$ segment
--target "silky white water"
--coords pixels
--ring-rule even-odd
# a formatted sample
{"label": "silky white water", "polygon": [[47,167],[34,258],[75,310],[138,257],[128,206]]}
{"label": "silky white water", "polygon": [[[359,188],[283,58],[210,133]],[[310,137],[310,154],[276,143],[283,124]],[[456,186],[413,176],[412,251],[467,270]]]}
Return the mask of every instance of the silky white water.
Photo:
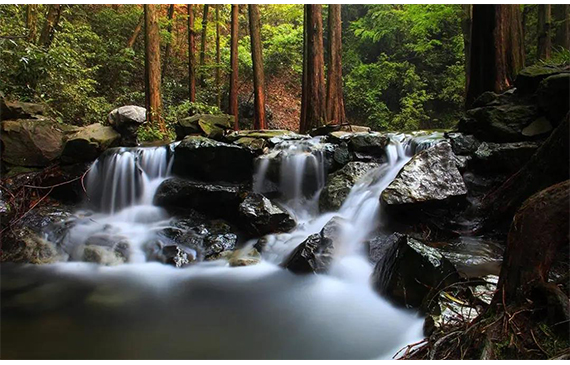
{"label": "silky white water", "polygon": [[[367,258],[363,242],[382,224],[380,194],[415,152],[430,144],[430,140],[394,134],[386,150],[386,163],[369,173],[355,185],[339,211],[320,214],[318,210],[318,196],[325,183],[324,146],[319,140],[288,141],[258,160],[253,190],[264,192],[268,185],[276,185],[282,204],[297,218],[298,226],[290,233],[269,235],[262,262],[251,267],[230,268],[225,261],[203,262],[182,269],[146,261],[142,245],[171,222],[165,210],[152,205],[152,198],[159,184],[169,176],[170,147],[121,149],[101,157],[92,167],[87,182],[91,198],[100,204],[98,213],[78,212],[82,217],[64,240],[74,260],[73,247],[80,247],[88,240],[107,235],[124,237],[130,243],[129,264],[107,267],[73,261],[37,267],[2,267],[2,282],[35,282],[31,289],[11,297],[3,305],[2,346],[7,357],[17,357],[23,350],[32,358],[242,358],[308,359],[391,358],[402,346],[421,340],[423,320],[413,313],[394,308],[371,288],[370,278],[373,268]],[[335,257],[329,274],[297,276],[278,266],[293,249],[311,234],[318,233],[333,216],[340,216],[344,221],[341,239],[335,243]],[[29,313],[31,320],[14,319],[5,315],[6,308]],[[279,181],[269,181],[268,174],[272,163],[277,163]],[[25,347],[34,342],[36,347]]]}

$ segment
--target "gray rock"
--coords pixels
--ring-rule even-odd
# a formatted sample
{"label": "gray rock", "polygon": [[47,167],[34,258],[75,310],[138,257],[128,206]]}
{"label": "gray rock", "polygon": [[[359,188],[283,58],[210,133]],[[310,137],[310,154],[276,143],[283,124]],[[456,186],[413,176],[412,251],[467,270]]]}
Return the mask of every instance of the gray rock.
{"label": "gray rock", "polygon": [[474,153],[477,149],[481,143],[472,135],[468,135],[458,132],[450,132],[445,134],[445,136],[449,141],[453,150],[454,154],[459,155],[466,155]]}
{"label": "gray rock", "polygon": [[121,134],[121,146],[137,146],[137,134],[138,128],[146,122],[146,109],[142,107],[131,105],[116,108],[108,114],[108,122],[113,128]]}
{"label": "gray rock", "polygon": [[382,155],[385,153],[385,149],[389,142],[389,138],[384,135],[376,133],[356,133],[349,138],[348,145],[353,151],[358,152],[365,153],[378,156],[378,155]]}
{"label": "gray rock", "polygon": [[531,137],[543,135],[550,133],[553,129],[552,125],[546,117],[541,117],[530,124],[521,131],[524,136]]}
{"label": "gray rock", "polygon": [[244,148],[236,145],[220,142],[207,138],[199,136],[187,136],[175,149],[173,165],[172,170],[174,174],[182,177],[195,178],[204,181],[218,181],[237,182],[250,181],[253,173],[253,163],[255,155],[250,149]]}
{"label": "gray rock", "polygon": [[234,118],[232,115],[222,114],[215,115],[209,114],[199,114],[178,120],[174,127],[178,141],[182,139],[188,135],[197,134],[203,135],[209,138],[219,139],[222,138],[226,130],[233,128]]}
{"label": "gray rock", "polygon": [[63,149],[61,158],[64,163],[70,163],[95,160],[102,152],[111,147],[117,146],[122,136],[112,128],[114,127],[104,126],[99,123],[95,123],[82,128],[68,137]]}
{"label": "gray rock", "polygon": [[253,235],[262,236],[270,233],[287,232],[293,229],[296,225],[295,219],[284,209],[278,205],[272,202],[263,195],[254,193],[249,193],[239,206],[239,214],[247,231]]}
{"label": "gray rock", "polygon": [[507,173],[514,173],[524,166],[540,146],[541,142],[530,142],[502,143],[491,143],[483,142],[479,147],[473,156],[472,160],[469,162],[469,166],[477,171],[488,173],[492,172]]}
{"label": "gray rock", "polygon": [[354,162],[349,162],[344,167],[330,175],[328,180],[319,197],[319,206],[322,211],[329,211],[338,210],[342,205],[355,183],[370,171],[380,166],[376,163]]}
{"label": "gray rock", "polygon": [[84,247],[83,257],[83,261],[88,262],[100,264],[100,265],[111,266],[122,264],[125,262],[124,258],[118,255],[116,251],[113,248],[109,247],[94,245],[89,245]]}
{"label": "gray rock", "polygon": [[569,112],[570,96],[570,72],[566,72],[547,77],[541,82],[537,92],[539,108],[544,111],[554,125],[558,125]]}
{"label": "gray rock", "polygon": [[443,200],[453,196],[465,195],[467,192],[464,181],[457,167],[456,162],[449,143],[442,142],[426,150],[422,151],[415,156],[405,165],[391,184],[382,192],[382,200],[390,205],[394,205],[432,201]]}
{"label": "gray rock", "polygon": [[515,86],[520,94],[525,95],[531,95],[535,93],[539,87],[540,83],[545,79],[551,76],[562,73],[569,72],[559,67],[546,65],[541,65],[537,64],[525,68],[520,71],[515,80]]}

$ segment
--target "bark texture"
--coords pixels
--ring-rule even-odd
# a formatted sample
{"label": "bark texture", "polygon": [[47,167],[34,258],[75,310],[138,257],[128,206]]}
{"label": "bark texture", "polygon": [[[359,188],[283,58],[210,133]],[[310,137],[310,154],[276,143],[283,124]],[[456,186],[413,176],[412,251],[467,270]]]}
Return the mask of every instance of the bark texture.
{"label": "bark texture", "polygon": [[160,43],[158,19],[159,5],[144,4],[145,14],[145,47],[146,55],[145,59],[146,79],[146,107],[147,111],[146,116],[148,122],[159,127],[162,132],[166,132],[166,127],[161,116],[162,110],[162,104],[160,91],[161,83]]}
{"label": "bark texture", "polygon": [[232,4],[231,15],[231,34],[230,57],[231,69],[229,95],[229,114],[234,116],[234,130],[239,130],[238,111],[238,95],[237,91],[238,85],[238,41],[239,36],[238,32],[239,28],[239,4]]}
{"label": "bark texture", "polygon": [[329,55],[327,93],[327,99],[326,99],[328,122],[332,124],[340,125],[344,123],[346,119],[344,106],[342,82],[342,40],[341,35],[342,31],[341,8],[341,4],[329,4],[328,9]]}
{"label": "bark texture", "polygon": [[251,44],[251,50],[253,67],[254,85],[254,129],[267,129],[265,111],[265,87],[263,65],[262,48],[260,30],[260,18],[258,5],[250,4],[249,7],[249,20]]}
{"label": "bark texture", "polygon": [[538,44],[537,55],[539,60],[548,60],[551,56],[551,47],[552,49],[551,40],[551,5],[544,4],[542,5],[538,5]]}
{"label": "bark texture", "polygon": [[552,11],[553,15],[556,25],[556,32],[554,40],[554,45],[566,49],[570,49],[570,5],[566,4],[560,4],[556,5],[552,5]]}
{"label": "bark texture", "polygon": [[469,84],[470,70],[470,63],[471,61],[470,56],[471,48],[472,28],[473,8],[473,4],[463,4],[462,6],[463,12],[462,27],[464,42],[465,65],[466,85],[466,91]]}
{"label": "bark texture", "polygon": [[220,30],[219,9],[220,5],[218,3],[215,7],[216,34],[216,59],[215,80],[217,101],[217,105],[220,109],[221,105],[221,70],[220,65],[221,61],[220,46]]}
{"label": "bark texture", "polygon": [[200,57],[199,64],[201,67],[205,65],[205,55],[207,40],[207,29],[208,19],[209,5],[205,4],[203,8],[202,28],[201,39]]}
{"label": "bark texture", "polygon": [[127,48],[133,48],[133,47],[140,32],[144,23],[144,11],[141,15],[139,20],[132,34],[127,43]]}
{"label": "bark texture", "polygon": [[61,14],[62,9],[62,5],[55,5],[49,5],[45,23],[40,36],[39,41],[39,45],[44,47],[49,48],[53,39],[55,29],[58,25]]}
{"label": "bark texture", "polygon": [[196,88],[195,65],[195,42],[194,19],[194,9],[192,4],[187,4],[188,20],[188,58],[189,80],[189,102],[196,102]]}
{"label": "bark texture", "polygon": [[171,46],[173,34],[172,30],[173,28],[172,24],[174,15],[174,4],[170,4],[168,9],[167,16],[168,20],[167,31],[168,32],[170,37],[169,38],[165,48],[165,52],[164,57],[162,68],[161,78],[164,79],[164,77],[166,70],[168,66],[171,50]]}
{"label": "bark texture", "polygon": [[29,42],[35,42],[36,37],[37,25],[37,15],[38,5],[36,4],[28,4],[26,10],[26,26],[28,30],[28,38],[27,38]]}

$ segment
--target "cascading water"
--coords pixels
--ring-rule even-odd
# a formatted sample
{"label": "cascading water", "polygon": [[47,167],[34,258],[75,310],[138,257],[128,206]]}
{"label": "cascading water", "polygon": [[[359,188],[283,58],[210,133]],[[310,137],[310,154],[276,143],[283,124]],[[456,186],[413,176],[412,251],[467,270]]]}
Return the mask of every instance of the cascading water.
{"label": "cascading water", "polygon": [[[267,245],[260,265],[230,269],[222,261],[198,263],[183,269],[146,261],[142,245],[160,230],[170,225],[170,218],[164,210],[151,204],[156,187],[169,176],[172,146],[112,150],[95,162],[89,174],[87,186],[91,199],[100,203],[99,213],[78,212],[80,217],[65,239],[73,260],[75,247],[82,247],[87,241],[108,236],[122,237],[129,242],[130,251],[129,264],[107,267],[71,262],[42,266],[25,272],[37,281],[63,287],[64,306],[49,307],[55,316],[69,320],[66,334],[52,330],[48,322],[41,328],[55,338],[46,347],[35,322],[3,320],[2,332],[18,327],[18,333],[27,333],[25,342],[11,331],[6,348],[9,354],[30,350],[18,348],[21,344],[38,343],[38,357],[96,357],[102,347],[107,348],[106,357],[129,358],[390,358],[403,346],[421,339],[423,321],[413,314],[394,308],[374,292],[369,282],[372,267],[363,251],[363,243],[382,221],[380,215],[380,194],[414,153],[433,143],[431,138],[394,135],[386,149],[387,162],[363,177],[352,189],[339,211],[319,214],[317,200],[325,182],[325,145],[318,139],[283,142],[258,160],[254,181],[254,191],[277,195],[284,207],[295,215],[299,224],[292,232],[265,236]],[[343,217],[344,224],[340,241],[335,246],[335,257],[328,275],[297,276],[278,266],[291,251],[311,234],[318,233],[333,216]],[[67,346],[70,336],[83,346]],[[137,343],[137,348],[129,352],[127,343]],[[68,311],[71,302],[74,311]]]}

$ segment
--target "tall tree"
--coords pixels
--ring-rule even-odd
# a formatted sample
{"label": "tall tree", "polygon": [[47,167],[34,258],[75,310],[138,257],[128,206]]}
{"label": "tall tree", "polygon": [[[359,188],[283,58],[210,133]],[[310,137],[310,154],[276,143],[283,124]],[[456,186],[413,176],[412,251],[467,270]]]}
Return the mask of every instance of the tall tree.
{"label": "tall tree", "polygon": [[229,95],[229,114],[234,116],[234,129],[239,130],[238,111],[238,95],[237,91],[238,75],[238,50],[239,10],[239,4],[232,4],[231,13],[231,34],[230,57],[231,69]]}
{"label": "tall tree", "polygon": [[194,9],[192,4],[187,4],[188,19],[188,23],[187,27],[188,31],[188,58],[189,80],[189,102],[196,102],[196,88],[195,65],[195,42],[194,19]]}
{"label": "tall tree", "polygon": [[204,78],[203,66],[205,65],[205,54],[206,50],[207,32],[208,17],[209,5],[205,3],[203,10],[202,26],[201,41],[200,57],[199,64],[201,68],[200,79],[200,84],[203,85],[205,81]]}
{"label": "tall tree", "polygon": [[570,4],[559,4],[557,5],[552,5],[552,11],[553,15],[556,25],[556,33],[554,39],[554,45],[566,49],[570,49]]}
{"label": "tall tree", "polygon": [[145,24],[145,80],[146,88],[145,92],[146,100],[146,109],[147,121],[153,125],[158,126],[161,132],[166,132],[166,126],[161,116],[162,108],[161,93],[160,95],[161,79],[160,46],[160,40],[158,20],[158,14],[160,5],[144,4]]}
{"label": "tall tree", "polygon": [[260,30],[260,17],[258,5],[250,4],[249,7],[249,24],[250,28],[251,50],[253,67],[254,85],[254,129],[267,129],[265,113],[265,90],[263,65],[262,48]]}
{"label": "tall tree", "polygon": [[169,37],[165,48],[165,52],[162,69],[161,78],[164,78],[165,73],[168,66],[169,58],[170,58],[171,46],[173,34],[172,29],[173,29],[174,5],[175,4],[170,4],[168,9],[167,16],[168,20],[167,31],[169,35]]}
{"label": "tall tree", "polygon": [[62,5],[49,5],[44,26],[41,33],[38,44],[48,49],[53,39],[55,29],[59,22],[61,14],[62,9]]}
{"label": "tall tree", "polygon": [[324,70],[323,36],[322,21],[322,5],[304,5],[305,17],[305,22],[304,26],[305,38],[304,66],[303,75],[303,94],[301,110],[302,117],[299,130],[303,133],[313,128],[323,125],[326,120],[326,100]]}
{"label": "tall tree", "polygon": [[127,43],[127,48],[133,48],[133,47],[140,32],[144,23],[144,11],[143,11],[135,28],[132,34]]}
{"label": "tall tree", "polygon": [[342,40],[341,35],[342,31],[341,8],[341,4],[330,4],[328,7],[328,19],[329,59],[327,79],[327,95],[326,102],[328,122],[340,125],[344,123],[346,118],[345,114],[343,93],[342,84]]}
{"label": "tall tree", "polygon": [[28,36],[27,38],[29,42],[35,42],[36,37],[37,19],[37,11],[38,5],[36,4],[28,4],[26,8],[26,26],[28,30]]}
{"label": "tall tree", "polygon": [[470,106],[477,96],[486,91],[502,92],[511,86],[517,73],[524,65],[524,57],[521,14],[519,5],[473,5],[472,41],[470,55],[470,73],[467,91],[466,105]]}
{"label": "tall tree", "polygon": [[220,46],[220,28],[219,9],[220,5],[216,3],[215,8],[216,34],[216,60],[215,79],[216,91],[217,101],[217,105],[220,109],[221,105],[221,87],[220,83],[221,79],[221,70],[220,65],[221,61]]}
{"label": "tall tree", "polygon": [[462,4],[463,16],[462,23],[462,27],[464,43],[465,66],[466,84],[466,90],[469,83],[470,69],[470,58],[471,44],[472,30],[472,26],[473,4]]}
{"label": "tall tree", "polygon": [[537,56],[539,60],[546,60],[550,58],[551,54],[551,5],[547,4],[539,4],[538,7],[538,37]]}

